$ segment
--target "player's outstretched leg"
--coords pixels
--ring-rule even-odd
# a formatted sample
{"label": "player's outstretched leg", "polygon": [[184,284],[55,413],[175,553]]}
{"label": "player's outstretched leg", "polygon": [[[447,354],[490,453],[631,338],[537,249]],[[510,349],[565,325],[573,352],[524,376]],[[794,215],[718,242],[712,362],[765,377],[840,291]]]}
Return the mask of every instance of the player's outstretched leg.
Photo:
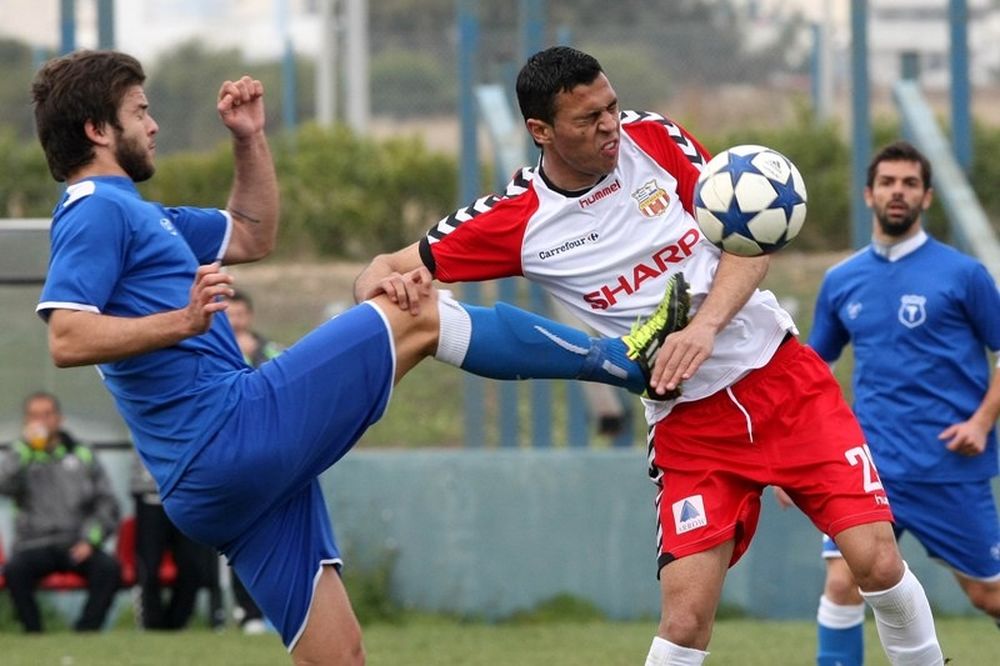
{"label": "player's outstretched leg", "polygon": [[629,334],[621,338],[592,337],[583,331],[503,303],[488,308],[462,304],[443,293],[439,300],[439,314],[441,322],[441,338],[435,357],[478,375],[503,380],[538,378],[580,379],[618,386],[640,395],[646,395],[652,361],[666,336],[686,325],[689,299],[687,286],[681,274],[671,277],[658,309],[645,320],[637,323]]}

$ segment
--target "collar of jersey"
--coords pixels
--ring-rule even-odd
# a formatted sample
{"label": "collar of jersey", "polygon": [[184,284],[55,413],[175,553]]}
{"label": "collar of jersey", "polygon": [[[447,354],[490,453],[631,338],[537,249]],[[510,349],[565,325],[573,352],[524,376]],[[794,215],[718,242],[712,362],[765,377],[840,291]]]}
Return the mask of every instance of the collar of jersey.
{"label": "collar of jersey", "polygon": [[608,174],[603,175],[591,186],[577,190],[572,191],[563,189],[555,185],[548,177],[545,173],[540,159],[536,170],[548,189],[567,198],[578,198],[588,193],[607,178]]}
{"label": "collar of jersey", "polygon": [[128,176],[110,175],[104,175],[100,176],[93,176],[83,179],[92,181],[98,183],[105,184],[120,189],[138,194],[137,188],[134,182]]}
{"label": "collar of jersey", "polygon": [[921,229],[917,234],[912,237],[898,243],[892,244],[882,244],[872,241],[872,249],[877,255],[890,262],[894,262],[899,260],[910,254],[920,248],[929,238],[925,230]]}

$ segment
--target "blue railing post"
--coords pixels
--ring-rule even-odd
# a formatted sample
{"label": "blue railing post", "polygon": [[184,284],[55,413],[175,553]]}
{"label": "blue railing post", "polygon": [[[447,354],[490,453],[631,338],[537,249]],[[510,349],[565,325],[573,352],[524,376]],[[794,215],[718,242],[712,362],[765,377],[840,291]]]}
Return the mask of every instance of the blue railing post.
{"label": "blue railing post", "polygon": [[852,244],[854,248],[859,248],[867,244],[870,237],[870,215],[864,200],[864,191],[867,165],[871,148],[871,131],[869,113],[870,96],[868,74],[868,37],[867,33],[868,5],[867,0],[851,0],[851,54],[852,88],[851,97],[852,119],[852,171],[851,190]]}
{"label": "blue railing post", "polygon": [[115,37],[114,18],[114,0],[97,0],[98,40],[98,47],[101,49],[114,49],[116,41]]}
{"label": "blue railing post", "polygon": [[60,0],[60,54],[67,54],[73,52],[76,48],[76,31],[75,0]]}
{"label": "blue railing post", "polygon": [[[470,203],[477,197],[480,184],[474,87],[476,76],[476,65],[478,61],[479,35],[478,0],[458,0],[458,53],[459,109],[461,128],[461,147],[459,185],[461,205]],[[485,444],[484,411],[484,380],[467,373],[464,378],[464,443],[466,447],[481,447]],[[467,282],[463,289],[463,297],[467,302],[478,303],[481,299],[480,284]]]}
{"label": "blue railing post", "polygon": [[973,159],[973,148],[970,103],[969,63],[968,44],[968,11],[967,0],[950,0],[949,7],[950,32],[951,104],[952,140],[957,161],[966,174],[970,173]]}

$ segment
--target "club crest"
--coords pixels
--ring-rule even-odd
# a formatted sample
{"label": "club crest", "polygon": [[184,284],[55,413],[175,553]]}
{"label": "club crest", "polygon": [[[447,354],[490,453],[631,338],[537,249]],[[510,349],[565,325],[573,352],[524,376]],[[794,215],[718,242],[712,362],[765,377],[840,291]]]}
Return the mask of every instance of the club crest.
{"label": "club crest", "polygon": [[651,218],[657,217],[665,212],[670,202],[670,198],[667,192],[663,188],[659,187],[655,179],[649,181],[630,195],[636,200],[640,211],[645,216]]}
{"label": "club crest", "polygon": [[917,295],[902,295],[898,314],[899,321],[905,326],[912,329],[923,324],[926,320],[926,297]]}

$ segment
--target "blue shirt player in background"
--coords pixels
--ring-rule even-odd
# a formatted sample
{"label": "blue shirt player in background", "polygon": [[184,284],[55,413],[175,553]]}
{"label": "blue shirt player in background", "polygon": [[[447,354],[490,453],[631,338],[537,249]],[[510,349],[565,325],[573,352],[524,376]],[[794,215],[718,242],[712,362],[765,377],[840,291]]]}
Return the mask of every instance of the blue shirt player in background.
{"label": "blue shirt player in background", "polygon": [[[489,308],[464,306],[426,282],[408,284],[406,294],[380,295],[333,318],[257,370],[247,366],[224,312],[233,293],[232,278],[220,266],[263,259],[274,247],[278,221],[278,184],[266,137],[262,84],[249,77],[223,83],[216,101],[219,116],[232,135],[234,178],[226,209],[170,208],[142,199],[135,184],[153,176],[157,126],[143,90],[144,72],[134,57],[111,51],[82,51],[46,62],[32,85],[37,132],[53,177],[68,184],[52,215],[50,264],[37,311],[48,323],[49,351],[58,367],[96,364],[157,486],[170,519],[187,535],[222,551],[288,647],[296,664],[360,664],[364,659],[360,629],[338,574],[341,560],[317,477],[343,455],[385,411],[394,383],[427,355],[493,378],[574,378],[605,382],[642,394],[649,386],[649,368],[665,335],[685,323],[687,293],[680,278],[669,283],[659,309],[623,338],[598,338],[506,305]],[[400,299],[412,297],[429,305],[400,308]]]}
{"label": "blue shirt player in background", "polygon": [[[854,406],[894,512],[896,533],[911,532],[932,557],[949,566],[972,604],[1000,622],[1000,524],[989,480],[999,472],[995,427],[1000,409],[1000,372],[992,372],[987,350],[1000,351],[1000,299],[996,284],[982,264],[927,235],[921,217],[932,201],[931,168],[927,159],[910,144],[900,141],[886,146],[875,155],[868,168],[865,200],[873,213],[873,243],[827,271],[818,296],[809,344],[828,362],[834,362],[849,342],[853,347],[855,363],[853,375]],[[823,549],[828,571],[819,611],[819,665],[862,663],[864,607],[851,573],[828,538]]]}

